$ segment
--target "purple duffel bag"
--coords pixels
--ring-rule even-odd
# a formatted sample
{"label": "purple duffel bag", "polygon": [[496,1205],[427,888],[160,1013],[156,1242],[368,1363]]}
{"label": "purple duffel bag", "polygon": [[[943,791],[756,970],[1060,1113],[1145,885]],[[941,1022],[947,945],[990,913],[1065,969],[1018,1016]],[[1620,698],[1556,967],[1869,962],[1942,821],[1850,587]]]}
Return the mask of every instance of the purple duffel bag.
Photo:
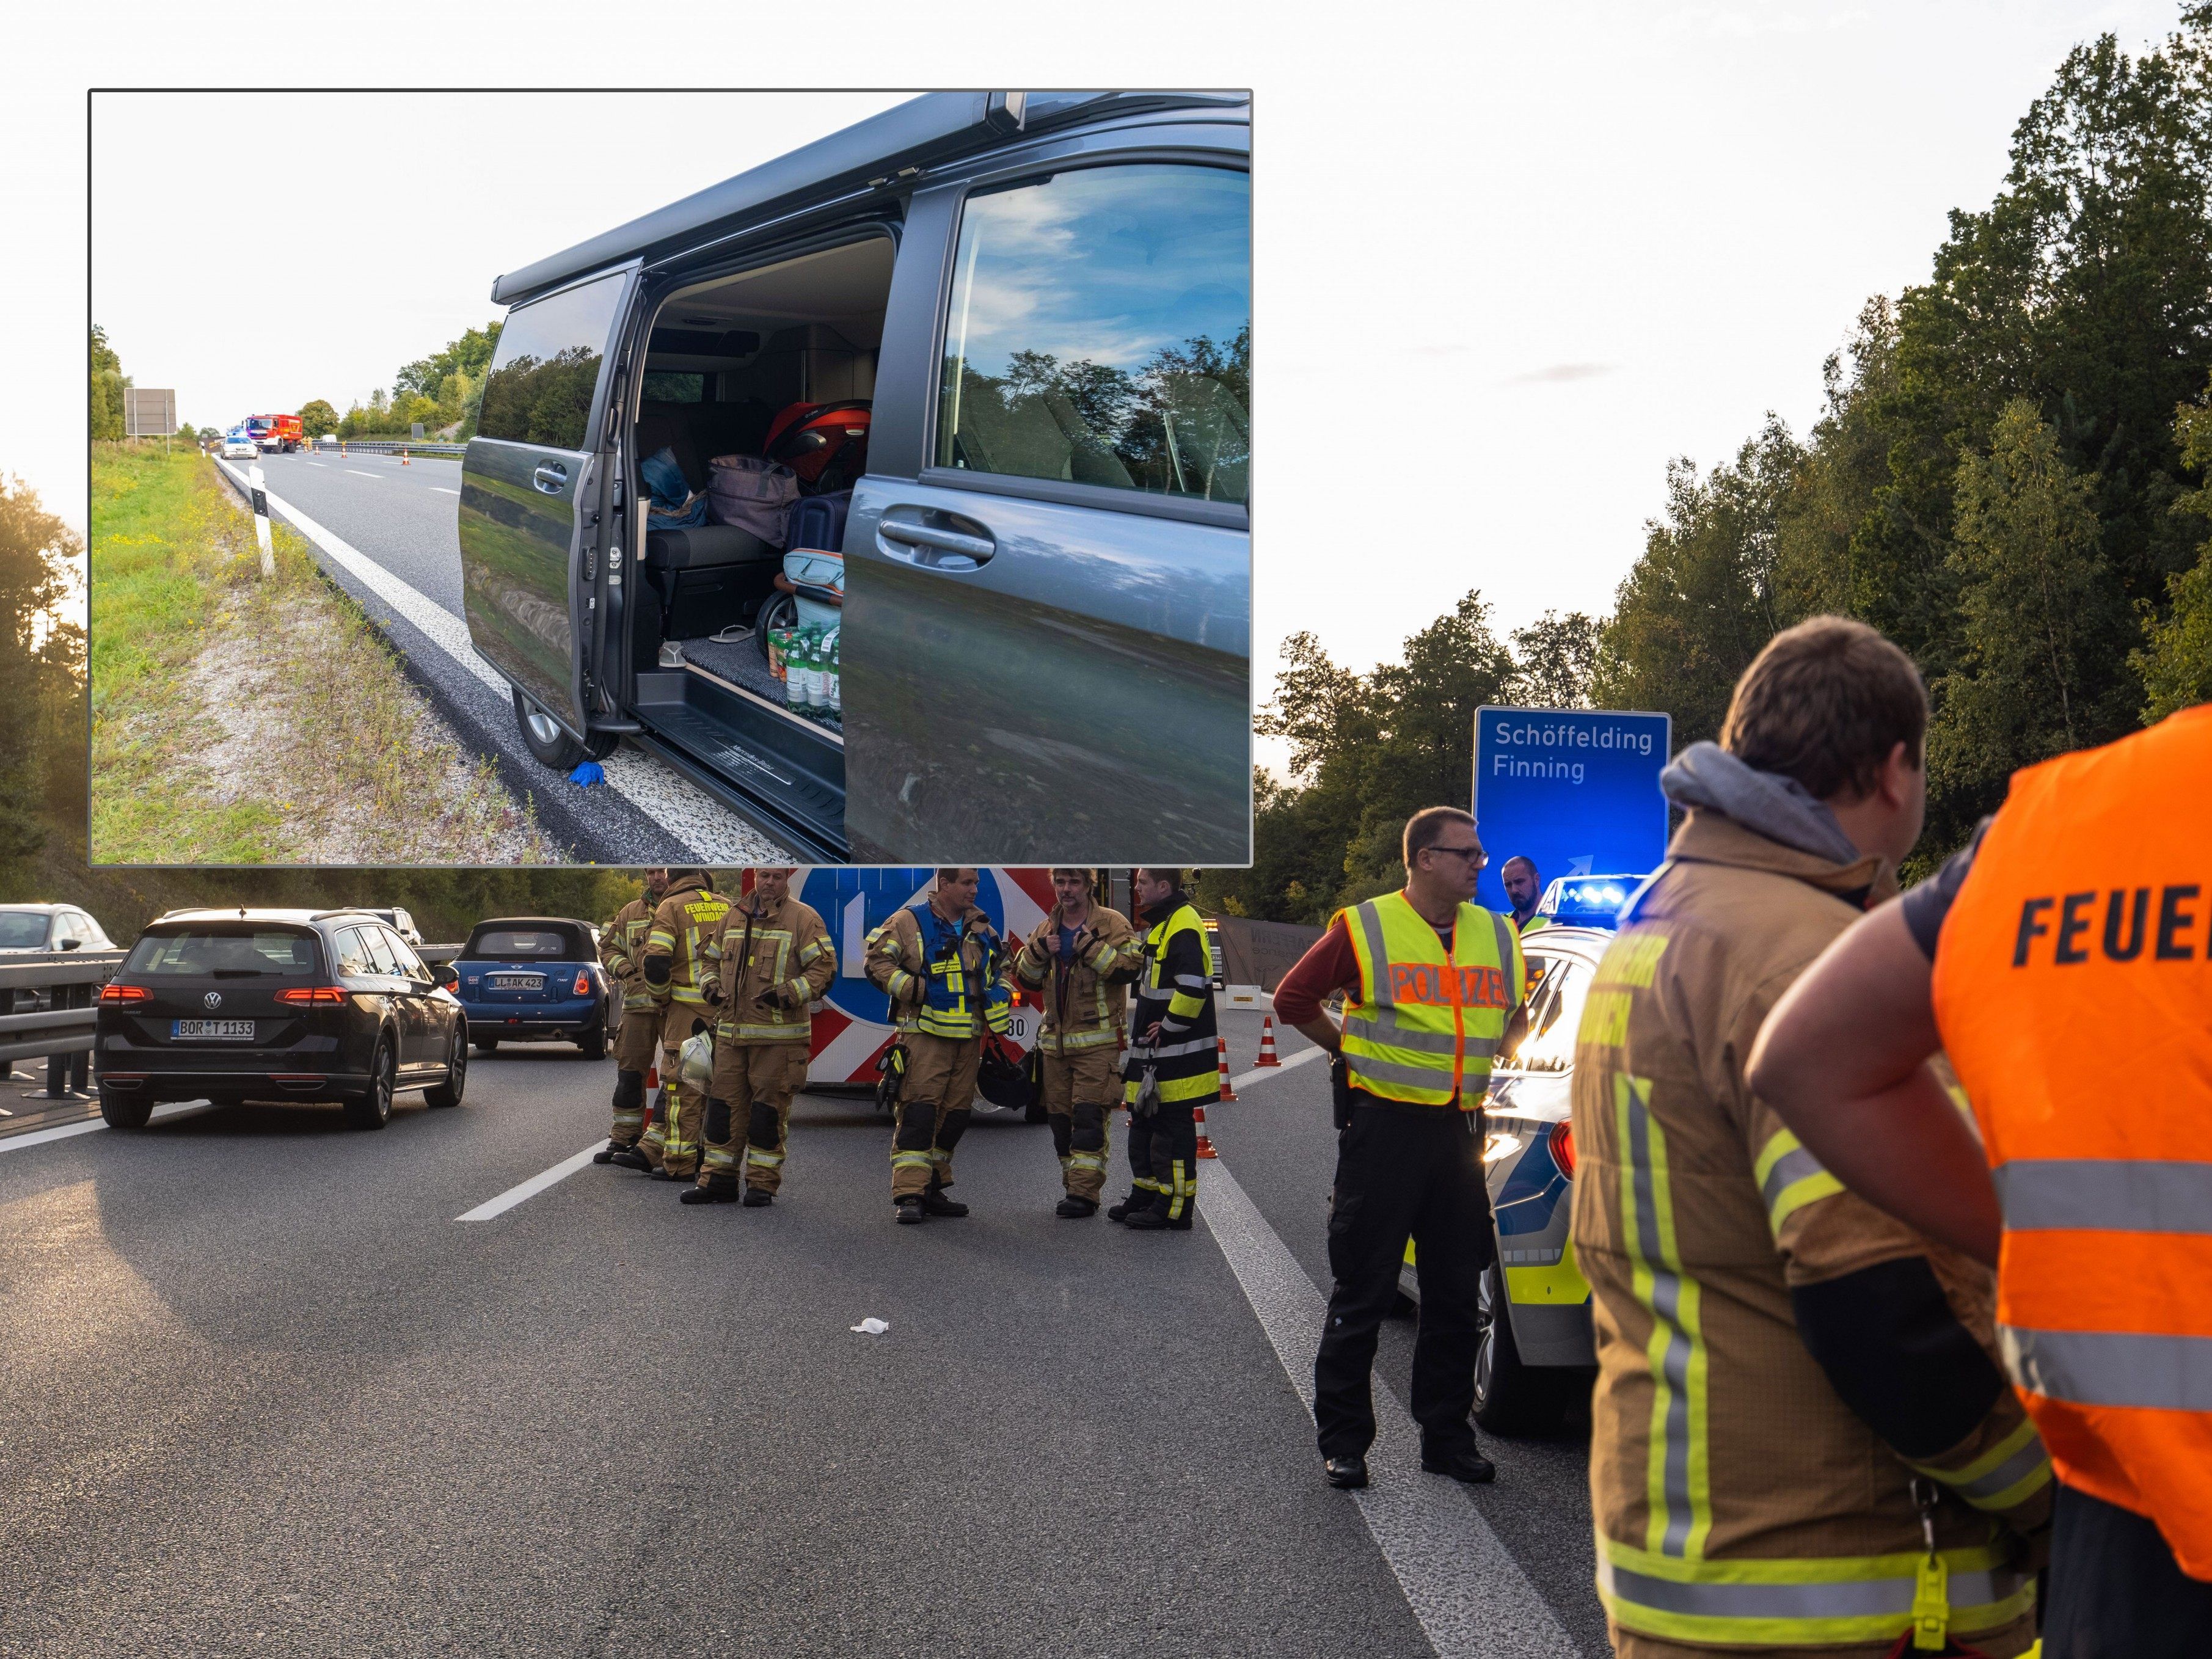
{"label": "purple duffel bag", "polygon": [[791,506],[798,498],[799,481],[789,467],[750,456],[726,455],[711,459],[708,493],[709,512],[713,522],[740,527],[772,547],[782,548]]}

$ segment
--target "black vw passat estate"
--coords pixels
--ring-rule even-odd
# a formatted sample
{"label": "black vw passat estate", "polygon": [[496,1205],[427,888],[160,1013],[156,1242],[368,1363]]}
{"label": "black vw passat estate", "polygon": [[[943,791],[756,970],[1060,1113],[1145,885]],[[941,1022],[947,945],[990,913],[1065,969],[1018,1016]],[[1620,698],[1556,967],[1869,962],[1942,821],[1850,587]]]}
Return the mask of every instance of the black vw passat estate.
{"label": "black vw passat estate", "polygon": [[143,1127],[157,1102],[206,1098],[219,1105],[253,1099],[339,1100],[355,1127],[379,1129],[390,1120],[396,1092],[420,1088],[430,1107],[458,1106],[465,1086],[468,1037],[465,1012],[448,987],[389,926],[365,912],[244,908],[170,912],[149,926],[100,998],[94,1062],[103,1118],[116,1128]]}

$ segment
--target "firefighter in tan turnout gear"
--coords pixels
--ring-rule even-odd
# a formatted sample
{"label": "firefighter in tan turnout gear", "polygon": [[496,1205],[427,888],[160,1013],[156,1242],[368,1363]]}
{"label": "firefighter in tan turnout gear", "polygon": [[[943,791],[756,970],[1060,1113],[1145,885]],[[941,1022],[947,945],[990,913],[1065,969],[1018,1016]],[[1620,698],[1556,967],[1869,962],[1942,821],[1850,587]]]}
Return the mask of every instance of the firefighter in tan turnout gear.
{"label": "firefighter in tan turnout gear", "polygon": [[896,1109],[891,1187],[897,1221],[915,1224],[927,1216],[964,1217],[969,1206],[946,1196],[955,1150],[970,1119],[985,1036],[1011,1029],[1011,994],[1002,977],[1003,945],[975,899],[980,872],[973,867],[940,868],[928,899],[896,913],[870,935],[865,969],[871,982],[886,992],[902,1030],[906,1066]]}
{"label": "firefighter in tan turnout gear", "polygon": [[1094,902],[1090,871],[1057,867],[1050,872],[1058,902],[1024,944],[1012,965],[1016,981],[1040,995],[1044,1015],[1037,1042],[1044,1103],[1061,1168],[1066,1194],[1055,1209],[1060,1217],[1079,1219],[1097,1213],[1108,1164],[1111,1115],[1121,1091],[1119,1054],[1128,984],[1144,968],[1143,943],[1125,915]]}
{"label": "firefighter in tan turnout gear", "polygon": [[743,1202],[755,1207],[771,1204],[781,1182],[793,1097],[804,1086],[811,1055],[811,1002],[827,991],[837,963],[823,917],[788,892],[791,867],[754,869],[750,890],[734,900],[703,951],[710,969],[704,988],[716,1012],[714,1075],[704,1115],[704,1150],[698,1184],[681,1195],[687,1206],[733,1200],[738,1197],[738,1142],[744,1139]]}
{"label": "firefighter in tan turnout gear", "polygon": [[1990,1272],[1905,1226],[1842,1188],[1746,1080],[1753,1041],[1774,1004],[1821,951],[1895,887],[1893,869],[1921,828],[1925,696],[1911,659],[1864,624],[1825,617],[1778,635],[1738,684],[1719,744],[1692,744],[1662,774],[1664,793],[1686,814],[1661,869],[1631,902],[1588,989],[1573,1073],[1573,1249],[1590,1284],[1599,1361],[1589,1464],[1600,1590],[1621,1659],[1681,1659],[1731,1652],[1858,1659],[1965,1647],[2011,1659],[2034,1642],[2035,1579],[2053,1498],[2050,1459],[1999,1369]]}
{"label": "firefighter in tan turnout gear", "polygon": [[639,1148],[653,1178],[690,1181],[698,1170],[704,1094],[681,1077],[680,1049],[696,1028],[704,1029],[713,1019],[703,988],[709,969],[703,952],[729,908],[728,900],[714,890],[711,874],[702,869],[673,870],[667,891],[657,908],[640,961],[642,978],[660,1015],[661,1066],[671,1105],[646,1131]]}
{"label": "firefighter in tan turnout gear", "polygon": [[623,1012],[615,1045],[617,1072],[609,1145],[593,1156],[599,1164],[617,1161],[641,1170],[648,1165],[636,1149],[642,1133],[646,1084],[659,1042],[659,1014],[644,983],[640,959],[654,912],[666,889],[668,872],[664,867],[644,872],[644,893],[623,906],[600,934],[601,963],[616,981]]}

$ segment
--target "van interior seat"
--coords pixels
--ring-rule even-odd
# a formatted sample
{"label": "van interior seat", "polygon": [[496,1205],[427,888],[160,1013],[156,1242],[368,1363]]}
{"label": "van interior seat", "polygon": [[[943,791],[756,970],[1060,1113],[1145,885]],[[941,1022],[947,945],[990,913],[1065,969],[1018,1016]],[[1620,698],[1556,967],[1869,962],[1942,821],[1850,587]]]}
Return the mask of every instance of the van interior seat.
{"label": "van interior seat", "polygon": [[[708,461],[714,456],[732,453],[757,454],[771,415],[763,403],[691,404],[643,403],[635,429],[635,452],[641,460],[666,447],[672,453],[693,490],[705,490],[709,481]],[[781,552],[739,526],[710,524],[687,529],[647,529],[645,563],[650,570],[673,571],[766,562],[780,568]]]}

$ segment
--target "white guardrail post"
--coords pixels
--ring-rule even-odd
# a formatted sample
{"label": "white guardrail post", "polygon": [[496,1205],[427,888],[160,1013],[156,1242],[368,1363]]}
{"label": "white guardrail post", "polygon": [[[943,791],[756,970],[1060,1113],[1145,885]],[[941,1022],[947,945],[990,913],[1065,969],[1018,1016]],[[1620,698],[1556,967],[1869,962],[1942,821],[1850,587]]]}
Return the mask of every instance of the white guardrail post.
{"label": "white guardrail post", "polygon": [[261,571],[265,580],[275,576],[270,525],[269,517],[263,468],[257,461],[249,466],[250,494],[259,551]]}

